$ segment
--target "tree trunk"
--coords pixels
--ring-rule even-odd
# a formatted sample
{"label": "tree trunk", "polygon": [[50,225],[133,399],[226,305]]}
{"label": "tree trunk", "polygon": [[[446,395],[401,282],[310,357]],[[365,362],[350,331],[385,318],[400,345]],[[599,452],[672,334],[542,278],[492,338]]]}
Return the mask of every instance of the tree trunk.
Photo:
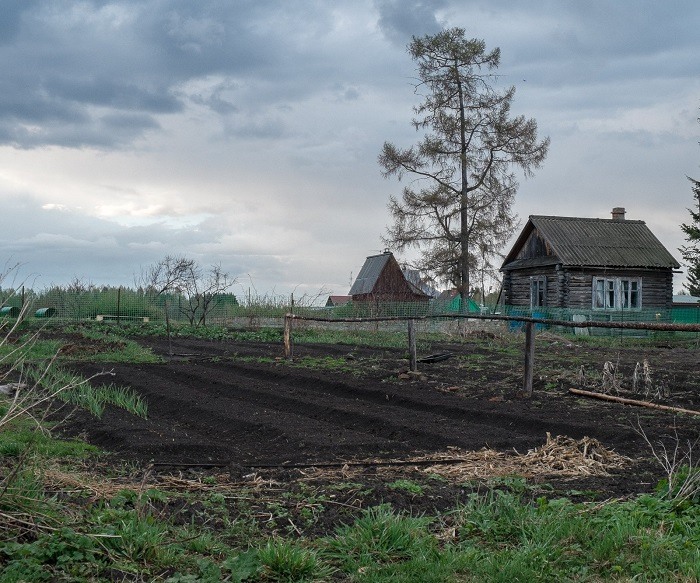
{"label": "tree trunk", "polygon": [[459,273],[461,288],[459,289],[461,302],[460,312],[468,313],[469,305],[470,275],[469,270],[469,212],[468,170],[467,157],[468,145],[466,131],[465,99],[461,77],[459,73],[459,63],[455,57],[454,64],[454,77],[456,81],[459,99],[460,133],[460,172],[461,176],[460,211],[460,242]]}
{"label": "tree trunk", "polygon": [[416,340],[415,329],[415,320],[408,320],[408,333],[409,355],[409,367],[411,372],[417,372]]}
{"label": "tree trunk", "polygon": [[466,193],[462,193],[462,206],[460,215],[461,221],[460,244],[459,269],[460,285],[459,290],[461,301],[461,306],[460,310],[463,314],[468,312],[469,304],[470,277],[469,268],[469,241],[468,224],[467,197]]}

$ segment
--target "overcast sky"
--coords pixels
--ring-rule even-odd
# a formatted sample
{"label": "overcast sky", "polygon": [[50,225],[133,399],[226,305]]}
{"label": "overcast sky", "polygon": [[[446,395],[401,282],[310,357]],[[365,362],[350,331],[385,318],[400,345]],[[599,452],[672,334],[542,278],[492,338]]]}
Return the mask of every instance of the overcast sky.
{"label": "overcast sky", "polygon": [[513,112],[537,119],[540,136],[551,137],[550,155],[534,177],[522,180],[515,207],[523,222],[532,214],[609,218],[613,206],[625,206],[628,218],[644,220],[677,259],[684,238],[677,225],[688,221],[692,195],[687,175],[700,178],[700,3],[696,0],[532,0],[524,3],[499,0],[132,0],[0,0],[0,201],[2,260],[22,263],[22,274],[38,288],[78,279],[98,285],[132,285],[141,268],[171,254],[187,254],[205,265],[215,263],[239,279],[236,293],[251,288],[261,294],[346,293],[366,256],[379,252],[389,218],[386,203],[403,185],[381,177],[377,157],[385,140],[407,147],[418,139],[412,125],[414,65],[405,49],[411,38],[458,25],[491,48],[501,47],[501,84],[517,86]]}

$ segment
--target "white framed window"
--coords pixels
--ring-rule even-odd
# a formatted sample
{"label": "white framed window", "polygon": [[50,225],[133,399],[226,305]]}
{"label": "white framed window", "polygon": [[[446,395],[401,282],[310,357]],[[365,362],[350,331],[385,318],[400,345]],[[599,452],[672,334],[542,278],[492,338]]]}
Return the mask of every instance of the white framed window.
{"label": "white framed window", "polygon": [[623,309],[634,309],[641,308],[641,282],[637,279],[621,279],[621,304]]}
{"label": "white framed window", "polygon": [[614,309],[616,305],[616,279],[600,278],[594,278],[593,283],[593,308],[600,309]]}
{"label": "white framed window", "polygon": [[546,305],[547,291],[547,280],[546,276],[530,277],[531,299],[531,303],[530,301],[531,308],[542,307]]}
{"label": "white framed window", "polygon": [[611,278],[593,277],[593,292],[592,307],[595,309],[613,309],[617,310],[634,309],[640,309],[642,305],[641,290],[641,278]]}

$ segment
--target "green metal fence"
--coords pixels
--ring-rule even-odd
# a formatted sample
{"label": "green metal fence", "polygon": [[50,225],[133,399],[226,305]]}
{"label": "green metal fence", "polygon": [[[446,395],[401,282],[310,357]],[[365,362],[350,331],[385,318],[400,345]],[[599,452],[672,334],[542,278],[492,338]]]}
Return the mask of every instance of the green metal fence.
{"label": "green metal fence", "polygon": [[[601,322],[620,323],[631,322],[654,323],[671,323],[675,322],[672,310],[655,308],[649,309],[612,310],[569,308],[560,308],[540,307],[534,308],[515,306],[505,306],[502,311],[505,315],[516,316],[524,316],[545,319],[576,322],[581,322],[581,327],[574,329],[575,333],[589,335],[644,335],[649,332],[634,330],[627,330],[608,328],[591,328],[585,326],[585,322]],[[508,327],[512,330],[521,328],[523,323],[515,322],[510,322]],[[541,330],[548,327],[543,324],[539,324],[537,328]],[[557,328],[557,331],[567,331],[571,333],[571,329],[566,330]]]}
{"label": "green metal fence", "polygon": [[[174,321],[198,323],[221,323],[230,320],[249,320],[251,324],[258,324],[271,319],[283,319],[288,312],[319,314],[332,318],[391,316],[412,316],[421,317],[445,313],[460,312],[459,302],[351,302],[345,305],[331,308],[295,303],[292,297],[280,297],[247,298],[241,302],[232,294],[218,294],[214,296],[194,299],[181,294],[165,294],[155,295],[143,291],[124,288],[93,289],[82,291],[76,291],[54,288],[43,292],[0,290],[0,309],[7,308],[8,315],[16,316],[17,310],[26,302],[29,306],[27,317],[52,317],[63,320],[94,320],[109,321],[118,319],[155,321],[164,320],[166,316]],[[477,305],[470,301],[470,311],[480,310]]]}
{"label": "green metal fence", "polygon": [[679,323],[700,324],[700,306],[696,305],[697,306],[673,306],[672,313],[673,322]]}
{"label": "green metal fence", "polygon": [[31,290],[8,290],[0,291],[0,306],[12,311],[12,316],[17,316],[17,311],[26,303],[27,307],[25,314],[25,318],[53,318],[59,320],[77,321],[94,320],[102,321],[131,320],[146,322],[164,320],[167,316],[174,321],[206,324],[208,319],[215,321],[222,321],[234,315],[240,308],[234,294],[220,294],[209,297],[204,296],[195,301],[181,294],[165,294],[157,295],[138,290],[123,288],[90,289],[82,291],[75,291],[53,288],[47,291],[35,292]]}

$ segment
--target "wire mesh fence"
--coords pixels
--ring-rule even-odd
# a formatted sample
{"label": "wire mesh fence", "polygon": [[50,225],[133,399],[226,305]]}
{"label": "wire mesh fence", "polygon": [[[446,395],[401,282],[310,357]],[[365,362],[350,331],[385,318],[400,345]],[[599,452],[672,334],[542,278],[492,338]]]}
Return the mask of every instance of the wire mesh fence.
{"label": "wire mesh fence", "polygon": [[[75,322],[91,320],[107,322],[162,322],[168,319],[173,322],[196,325],[218,325],[243,328],[283,327],[285,314],[323,318],[325,327],[379,330],[403,329],[404,323],[391,321],[392,317],[418,319],[419,330],[448,332],[457,330],[458,322],[464,315],[459,300],[410,302],[368,301],[347,303],[337,306],[320,306],[296,300],[291,296],[270,296],[256,297],[249,294],[240,299],[230,293],[193,298],[179,293],[155,294],[146,290],[121,287],[94,288],[75,290],[55,287],[38,292],[30,289],[0,290],[0,317],[17,318],[22,305],[27,305],[26,318],[45,318]],[[700,306],[675,307],[671,309],[597,310],[510,306],[477,306],[471,301],[467,314],[481,315],[498,314],[580,323],[579,333],[612,334],[612,329],[587,327],[586,322],[700,323]],[[476,319],[467,321],[466,327],[509,329],[517,332],[524,323],[516,321],[493,321]],[[387,318],[383,321],[359,322],[359,320]],[[305,321],[301,326],[314,327],[313,321]],[[547,324],[539,324],[539,329],[545,328]]]}

